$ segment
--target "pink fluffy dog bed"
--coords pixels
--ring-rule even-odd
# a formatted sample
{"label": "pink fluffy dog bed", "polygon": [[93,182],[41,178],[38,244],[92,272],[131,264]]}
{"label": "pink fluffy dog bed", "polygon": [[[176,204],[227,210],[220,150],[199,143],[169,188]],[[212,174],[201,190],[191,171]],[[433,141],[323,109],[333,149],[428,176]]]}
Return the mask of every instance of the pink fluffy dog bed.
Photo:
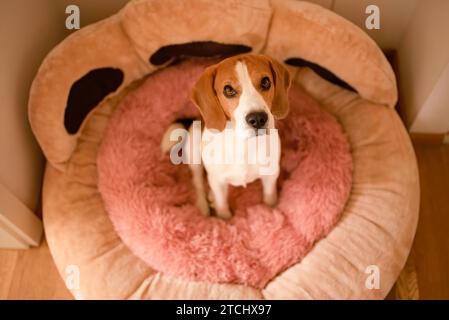
{"label": "pink fluffy dog bed", "polygon": [[287,118],[277,123],[282,142],[281,175],[278,182],[279,200],[276,208],[266,207],[261,200],[261,186],[259,182],[252,183],[246,188],[235,188],[231,190],[229,200],[235,217],[227,221],[212,217],[203,217],[195,206],[190,172],[187,165],[173,165],[167,154],[161,154],[160,144],[163,133],[177,118],[200,116],[189,99],[191,87],[206,65],[212,62],[189,61],[156,72],[122,101],[110,120],[97,159],[100,191],[113,224],[120,237],[131,250],[151,267],[167,274],[193,280],[220,283],[237,283],[262,288],[279,273],[301,260],[318,240],[326,236],[337,222],[349,196],[352,182],[352,160],[348,142],[338,122],[297,86],[293,85],[290,91],[290,112]]}

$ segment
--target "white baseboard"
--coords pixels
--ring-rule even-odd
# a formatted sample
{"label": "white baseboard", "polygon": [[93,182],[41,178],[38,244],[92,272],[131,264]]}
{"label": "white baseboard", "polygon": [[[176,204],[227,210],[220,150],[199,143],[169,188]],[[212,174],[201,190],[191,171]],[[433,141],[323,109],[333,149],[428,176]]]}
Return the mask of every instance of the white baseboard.
{"label": "white baseboard", "polygon": [[6,188],[0,183],[0,248],[6,248],[23,249],[39,245],[43,232],[43,228],[41,220],[27,207],[21,202]]}

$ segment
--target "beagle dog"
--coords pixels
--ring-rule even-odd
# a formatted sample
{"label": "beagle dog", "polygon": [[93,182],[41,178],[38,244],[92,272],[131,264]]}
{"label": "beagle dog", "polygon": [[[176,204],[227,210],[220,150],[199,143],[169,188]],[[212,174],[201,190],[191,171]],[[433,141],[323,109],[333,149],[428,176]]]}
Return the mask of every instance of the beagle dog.
{"label": "beagle dog", "polygon": [[[170,141],[177,141],[180,135],[183,137],[182,147],[183,161],[188,163],[191,168],[196,195],[196,204],[204,215],[209,215],[210,211],[203,176],[205,168],[211,192],[209,196],[217,216],[226,219],[232,216],[227,199],[229,185],[244,186],[258,179],[262,181],[264,203],[273,207],[277,201],[276,181],[279,175],[280,142],[275,125],[275,120],[285,118],[289,111],[288,92],[291,80],[288,70],[276,60],[264,55],[245,54],[231,57],[207,68],[193,87],[191,98],[202,116],[203,123],[194,122],[185,135],[177,133],[171,128]],[[172,148],[171,155],[178,155],[179,148]]]}

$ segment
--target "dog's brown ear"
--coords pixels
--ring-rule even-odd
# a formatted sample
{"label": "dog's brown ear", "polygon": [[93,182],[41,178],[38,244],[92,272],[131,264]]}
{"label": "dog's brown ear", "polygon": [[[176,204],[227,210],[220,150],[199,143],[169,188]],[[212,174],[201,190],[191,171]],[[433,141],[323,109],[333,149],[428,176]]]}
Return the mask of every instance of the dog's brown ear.
{"label": "dog's brown ear", "polygon": [[275,89],[271,112],[276,119],[281,119],[286,117],[289,111],[288,90],[290,86],[291,82],[291,78],[288,70],[282,64],[275,60],[269,57],[267,57],[270,63],[272,73],[274,81],[274,85]]}
{"label": "dog's brown ear", "polygon": [[216,71],[216,66],[209,66],[204,72],[194,86],[192,92],[192,100],[199,110],[208,129],[216,129],[220,131],[224,130],[226,123],[226,117],[215,91],[214,86]]}

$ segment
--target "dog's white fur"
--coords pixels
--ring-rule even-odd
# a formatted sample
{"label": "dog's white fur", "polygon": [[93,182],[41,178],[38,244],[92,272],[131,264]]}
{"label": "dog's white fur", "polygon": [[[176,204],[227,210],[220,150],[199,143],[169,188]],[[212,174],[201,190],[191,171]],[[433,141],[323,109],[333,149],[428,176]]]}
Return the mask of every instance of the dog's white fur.
{"label": "dog's white fur", "polygon": [[[193,182],[196,193],[196,204],[203,214],[207,216],[210,214],[208,199],[212,202],[218,217],[227,219],[232,216],[228,203],[228,186],[245,186],[257,179],[261,179],[263,190],[263,199],[265,204],[273,206],[277,203],[277,195],[276,182],[279,175],[279,164],[281,151],[279,137],[275,128],[275,119],[267,103],[253,84],[247,66],[244,61],[237,60],[234,66],[234,71],[240,86],[240,96],[237,106],[233,111],[232,117],[233,121],[226,121],[226,129],[232,130],[234,139],[230,140],[225,137],[226,131],[209,130],[206,126],[201,133],[201,149],[193,147],[198,141],[194,142],[193,126],[190,127],[189,132],[184,142],[183,152],[186,152],[185,159],[189,164],[193,177]],[[257,148],[262,148],[274,166],[270,170],[270,174],[262,174],[264,164],[245,161],[233,162],[221,162],[211,161],[201,150],[207,148],[213,152],[232,148],[238,152],[248,153],[248,143],[254,143],[257,139]],[[268,117],[265,129],[268,134],[257,135],[255,130],[246,122],[246,117],[249,113],[261,111],[267,113]],[[212,194],[207,195],[204,183],[204,174],[203,165],[207,173],[207,177]],[[202,164],[196,164],[193,157],[201,157]],[[249,154],[243,154],[243,159],[248,159]],[[163,145],[163,150],[167,148],[167,141]],[[201,155],[194,154],[201,151]],[[168,137],[164,137],[164,142]]]}
{"label": "dog's white fur", "polygon": [[[261,177],[263,188],[264,202],[272,207],[277,201],[277,196],[276,183],[279,173],[280,146],[270,150],[269,144],[264,147],[269,155],[270,159],[275,159],[276,166],[273,175],[261,175],[261,164],[236,163],[230,164],[223,163],[219,164],[208,161],[207,157],[202,156],[202,162],[207,172],[208,181],[212,192],[213,202],[217,216],[226,219],[232,216],[227,200],[228,196],[228,185],[239,186],[245,186]],[[236,143],[242,144],[237,148],[232,145],[228,147],[245,152],[248,150],[247,145],[250,139],[259,139],[258,143],[265,143],[269,140],[262,136],[262,139],[250,134],[255,131],[250,128],[245,119],[246,115],[255,111],[265,111],[268,115],[267,130],[274,129],[274,118],[264,99],[254,87],[248,72],[247,66],[244,62],[238,61],[235,66],[235,71],[242,90],[239,102],[237,107],[233,112],[234,114],[235,124],[228,121],[226,127],[235,130],[235,135],[236,139],[230,140]],[[196,204],[204,215],[209,215],[210,212],[203,181],[203,170],[201,165],[191,164],[190,166],[193,176],[193,181],[197,195],[197,200]],[[202,136],[202,141],[225,141],[225,137],[222,139],[210,136],[224,135],[225,131],[218,132],[204,128]],[[220,143],[210,147],[224,150],[224,146]],[[187,144],[186,149],[191,150],[190,144]],[[270,134],[276,134],[276,139],[280,139],[275,132]],[[188,139],[188,143],[191,143],[192,139]],[[281,145],[278,142],[276,146]],[[243,158],[248,159],[244,155]]]}
{"label": "dog's white fur", "polygon": [[251,112],[260,111],[265,111],[268,115],[267,129],[274,129],[274,118],[269,109],[266,102],[256,89],[253,84],[246,65],[245,62],[237,61],[235,66],[235,70],[239,83],[241,84],[242,90],[238,106],[234,111],[234,117],[236,124],[235,128],[237,135],[245,137],[252,133],[251,127],[246,123],[245,116]]}

